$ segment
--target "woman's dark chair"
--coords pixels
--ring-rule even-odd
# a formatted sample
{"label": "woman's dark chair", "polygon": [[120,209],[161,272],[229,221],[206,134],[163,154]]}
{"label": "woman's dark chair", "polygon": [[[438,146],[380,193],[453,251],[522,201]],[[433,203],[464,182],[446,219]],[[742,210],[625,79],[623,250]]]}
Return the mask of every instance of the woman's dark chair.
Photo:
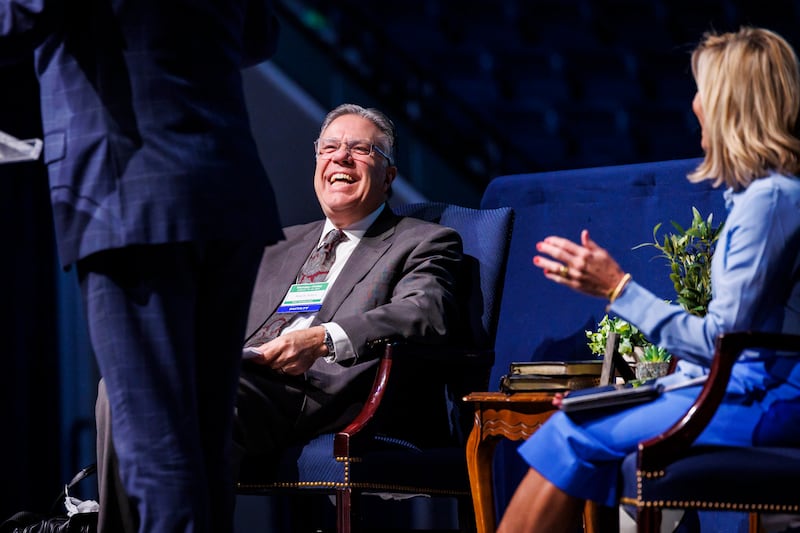
{"label": "woman's dark chair", "polygon": [[[347,533],[360,529],[358,508],[366,504],[360,496],[372,493],[455,497],[458,501],[459,526],[461,531],[473,531],[475,522],[463,443],[472,415],[459,409],[463,395],[474,390],[487,390],[490,370],[494,361],[494,343],[507,255],[514,214],[510,208],[474,209],[441,203],[420,203],[392,208],[399,214],[441,223],[458,231],[463,240],[469,291],[462,300],[468,313],[471,341],[462,346],[424,346],[407,343],[402,340],[387,340],[374,347],[382,352],[373,388],[362,410],[350,425],[338,433],[322,435],[305,444],[286,451],[277,474],[269,479],[259,479],[251,472],[243,472],[238,488],[240,494],[266,493],[335,494],[337,533]],[[415,372],[433,373],[442,377],[442,402],[447,402],[451,414],[452,432],[457,435],[451,447],[421,448],[405,440],[391,438],[391,422],[382,417],[387,405],[402,406],[403,398],[415,395],[413,379]],[[373,430],[376,425],[381,425],[380,435]]]}
{"label": "woman's dark chair", "polygon": [[714,358],[709,377],[696,401],[683,418],[664,433],[639,444],[638,451],[629,455],[623,463],[621,504],[634,507],[639,533],[659,532],[661,509],[691,509],[701,511],[729,511],[750,514],[750,533],[756,533],[760,530],[759,515],[763,513],[800,513],[800,494],[795,488],[800,477],[800,441],[794,446],[779,447],[765,446],[736,447],[694,446],[694,442],[712,418],[724,395],[733,364],[746,348],[760,348],[777,350],[781,356],[796,357],[800,354],[800,335],[776,334],[753,332],[736,332],[722,335],[717,339]]}

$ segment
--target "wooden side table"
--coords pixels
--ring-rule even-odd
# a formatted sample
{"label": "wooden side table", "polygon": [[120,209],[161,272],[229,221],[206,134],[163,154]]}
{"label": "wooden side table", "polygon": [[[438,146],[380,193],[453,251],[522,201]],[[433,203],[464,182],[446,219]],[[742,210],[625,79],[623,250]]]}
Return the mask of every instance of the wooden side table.
{"label": "wooden side table", "polygon": [[492,466],[494,450],[499,439],[504,438],[517,441],[526,439],[542,425],[556,409],[552,405],[553,393],[545,392],[523,392],[512,394],[497,392],[475,392],[464,397],[464,402],[473,402],[475,409],[474,424],[468,439],[466,448],[467,462],[478,533],[494,533],[496,520],[494,507]]}

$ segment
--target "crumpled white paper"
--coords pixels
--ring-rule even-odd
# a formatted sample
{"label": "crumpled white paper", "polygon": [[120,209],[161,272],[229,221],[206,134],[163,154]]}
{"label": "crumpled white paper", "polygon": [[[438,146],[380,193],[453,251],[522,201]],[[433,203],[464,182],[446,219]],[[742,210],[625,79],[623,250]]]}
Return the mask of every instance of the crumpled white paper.
{"label": "crumpled white paper", "polygon": [[95,512],[99,512],[99,503],[93,500],[81,500],[77,498],[69,496],[68,491],[68,486],[65,484],[65,506],[67,511],[67,515],[71,517],[76,514]]}
{"label": "crumpled white paper", "polygon": [[0,164],[22,161],[34,161],[38,159],[43,145],[41,139],[32,139],[20,140],[11,135],[0,130]]}

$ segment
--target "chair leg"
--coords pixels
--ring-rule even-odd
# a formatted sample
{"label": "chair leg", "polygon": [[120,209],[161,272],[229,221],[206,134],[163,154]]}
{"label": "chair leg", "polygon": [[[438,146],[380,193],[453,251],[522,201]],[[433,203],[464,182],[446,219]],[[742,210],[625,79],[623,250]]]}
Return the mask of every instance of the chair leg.
{"label": "chair leg", "polygon": [[351,533],[352,507],[352,489],[348,487],[348,488],[337,489],[336,494],[337,533]]}
{"label": "chair leg", "polygon": [[637,533],[659,533],[661,524],[661,509],[647,507],[638,509],[636,522],[637,524]]}

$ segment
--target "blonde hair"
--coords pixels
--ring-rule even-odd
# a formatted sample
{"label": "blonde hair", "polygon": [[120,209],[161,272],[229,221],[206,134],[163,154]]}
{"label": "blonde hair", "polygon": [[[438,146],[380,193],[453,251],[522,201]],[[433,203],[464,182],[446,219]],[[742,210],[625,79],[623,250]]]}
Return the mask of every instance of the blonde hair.
{"label": "blonde hair", "polygon": [[691,181],[714,180],[715,187],[723,183],[737,190],[747,187],[753,180],[765,177],[773,172],[795,176],[800,170],[800,141],[795,132],[800,106],[800,77],[797,57],[793,49],[782,37],[771,31],[759,28],[743,27],[737,32],[719,34],[706,33],[702,41],[692,54],[691,65],[704,115],[705,158],[687,178]]}

